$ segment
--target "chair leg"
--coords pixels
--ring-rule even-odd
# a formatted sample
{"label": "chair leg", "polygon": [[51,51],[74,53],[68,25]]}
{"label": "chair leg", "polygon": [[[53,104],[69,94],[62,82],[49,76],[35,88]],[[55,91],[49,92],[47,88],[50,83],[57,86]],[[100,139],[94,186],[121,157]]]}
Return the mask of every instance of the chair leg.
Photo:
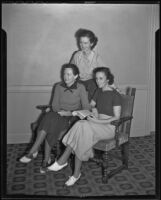
{"label": "chair leg", "polygon": [[107,174],[108,170],[108,166],[109,156],[107,151],[106,150],[103,154],[103,158],[102,169],[103,174],[102,178],[102,182],[104,183],[108,183],[108,172]]}
{"label": "chair leg", "polygon": [[128,164],[129,150],[129,142],[127,142],[123,144],[122,144],[121,148],[122,147],[121,151],[122,153],[122,162],[124,166],[128,169]]}

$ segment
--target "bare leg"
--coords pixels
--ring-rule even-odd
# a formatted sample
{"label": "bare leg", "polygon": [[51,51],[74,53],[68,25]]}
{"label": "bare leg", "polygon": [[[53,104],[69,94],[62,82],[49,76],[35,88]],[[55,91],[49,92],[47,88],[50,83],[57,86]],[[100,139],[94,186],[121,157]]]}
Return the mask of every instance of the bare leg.
{"label": "bare leg", "polygon": [[79,179],[81,175],[80,172],[82,161],[78,159],[78,158],[75,154],[75,165],[74,174],[70,177],[69,178],[65,183],[65,185],[69,186],[73,186],[71,185],[75,184],[76,180],[77,182],[78,180]]}
{"label": "bare leg", "polygon": [[38,135],[34,144],[30,150],[28,155],[31,155],[36,152],[41,144],[44,140],[46,136],[46,132],[43,130],[42,130],[38,132]]}
{"label": "bare leg", "polygon": [[46,139],[45,142],[45,155],[44,162],[48,163],[48,162],[50,158],[51,148]]}
{"label": "bare leg", "polygon": [[78,158],[75,154],[75,167],[73,176],[76,178],[78,178],[79,174],[80,176],[80,171],[82,163],[82,161],[78,159]]}
{"label": "bare leg", "polygon": [[72,148],[68,145],[65,150],[61,157],[59,158],[57,162],[58,162],[59,165],[62,165],[66,163],[72,151]]}

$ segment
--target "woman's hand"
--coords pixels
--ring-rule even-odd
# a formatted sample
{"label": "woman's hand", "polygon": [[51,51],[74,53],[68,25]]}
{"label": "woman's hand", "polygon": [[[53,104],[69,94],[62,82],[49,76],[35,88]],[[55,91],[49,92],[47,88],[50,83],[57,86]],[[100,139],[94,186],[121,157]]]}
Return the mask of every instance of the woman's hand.
{"label": "woman's hand", "polygon": [[[107,117],[109,118],[105,117],[107,118],[103,117],[103,119],[100,113],[98,117],[98,118],[94,116],[91,116],[87,117],[87,120],[95,123],[102,124],[109,124],[110,123],[110,119],[113,117]],[[104,114],[104,116],[105,116],[105,115]]]}
{"label": "woman's hand", "polygon": [[89,121],[93,122],[98,123],[99,120],[93,115],[92,116],[88,116],[87,119]]}
{"label": "woman's hand", "polygon": [[85,118],[80,114],[78,112],[77,116],[82,120]]}
{"label": "woman's hand", "polygon": [[50,110],[49,106],[47,109],[46,107],[46,112],[49,112]]}
{"label": "woman's hand", "polygon": [[92,108],[92,112],[94,117],[97,118],[99,117],[97,108]]}
{"label": "woman's hand", "polygon": [[91,116],[87,117],[87,120],[95,123],[104,124],[110,124],[112,121],[117,120],[120,118],[121,110],[121,106],[114,106],[113,108],[114,116],[110,116],[103,114],[99,114],[98,118],[92,116],[91,118]]}
{"label": "woman's hand", "polygon": [[71,111],[66,111],[62,110],[57,113],[61,116],[72,116],[72,115]]}

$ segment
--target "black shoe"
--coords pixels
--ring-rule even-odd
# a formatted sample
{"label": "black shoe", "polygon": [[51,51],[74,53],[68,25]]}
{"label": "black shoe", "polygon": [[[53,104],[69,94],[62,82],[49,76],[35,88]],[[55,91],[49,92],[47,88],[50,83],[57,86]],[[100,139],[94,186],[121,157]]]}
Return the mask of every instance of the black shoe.
{"label": "black shoe", "polygon": [[40,168],[40,173],[47,173],[45,172],[49,171],[47,167],[51,164],[51,160],[50,158],[48,162],[44,161],[42,162],[42,166]]}

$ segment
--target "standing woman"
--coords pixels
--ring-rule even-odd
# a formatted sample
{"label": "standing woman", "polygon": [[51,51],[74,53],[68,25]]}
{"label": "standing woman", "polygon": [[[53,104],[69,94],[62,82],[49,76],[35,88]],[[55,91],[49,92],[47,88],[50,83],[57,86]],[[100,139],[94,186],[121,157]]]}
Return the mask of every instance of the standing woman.
{"label": "standing woman", "polygon": [[77,66],[73,64],[63,64],[61,72],[62,82],[61,82],[57,84],[55,89],[54,96],[52,104],[52,109],[50,112],[46,113],[41,122],[38,128],[38,134],[35,142],[30,150],[28,154],[20,158],[20,162],[25,163],[27,163],[37,156],[39,147],[41,143],[45,140],[45,158],[40,172],[45,172],[46,166],[51,163],[50,154],[51,149],[57,141],[58,138],[60,133],[70,127],[70,123],[78,119],[72,115],[72,111],[76,110],[85,109],[90,109],[87,93],[83,84],[78,83],[79,75],[79,70]]}
{"label": "standing woman", "polygon": [[[88,95],[89,101],[91,100],[93,96],[96,89],[97,89],[97,85],[92,75],[93,69],[97,67],[106,66],[98,53],[94,51],[94,47],[97,45],[98,39],[94,33],[90,30],[84,29],[78,29],[75,34],[75,36],[79,50],[72,55],[70,62],[78,66],[78,67],[80,71],[80,81],[82,81],[85,86],[87,91],[88,91]],[[115,85],[114,84],[110,86],[116,89],[117,89]]]}
{"label": "standing woman", "polygon": [[72,127],[64,137],[62,141],[66,147],[65,151],[59,159],[50,166],[49,165],[48,169],[54,171],[58,171],[68,165],[67,161],[71,153],[74,152],[75,156],[75,166],[73,175],[64,183],[68,186],[72,185],[80,178],[81,174],[80,170],[81,170],[82,161],[88,161],[88,159],[93,157],[93,151],[92,147],[100,140],[109,139],[114,137],[115,133],[115,126],[111,125],[111,121],[116,120],[120,118],[121,110],[121,95],[115,90],[111,88],[111,84],[113,84],[114,78],[109,69],[105,67],[99,67],[94,70],[94,75],[98,88],[95,93],[91,102],[91,106],[96,108],[93,108],[93,115],[88,117],[87,116],[87,120],[80,120],[73,125]]}

